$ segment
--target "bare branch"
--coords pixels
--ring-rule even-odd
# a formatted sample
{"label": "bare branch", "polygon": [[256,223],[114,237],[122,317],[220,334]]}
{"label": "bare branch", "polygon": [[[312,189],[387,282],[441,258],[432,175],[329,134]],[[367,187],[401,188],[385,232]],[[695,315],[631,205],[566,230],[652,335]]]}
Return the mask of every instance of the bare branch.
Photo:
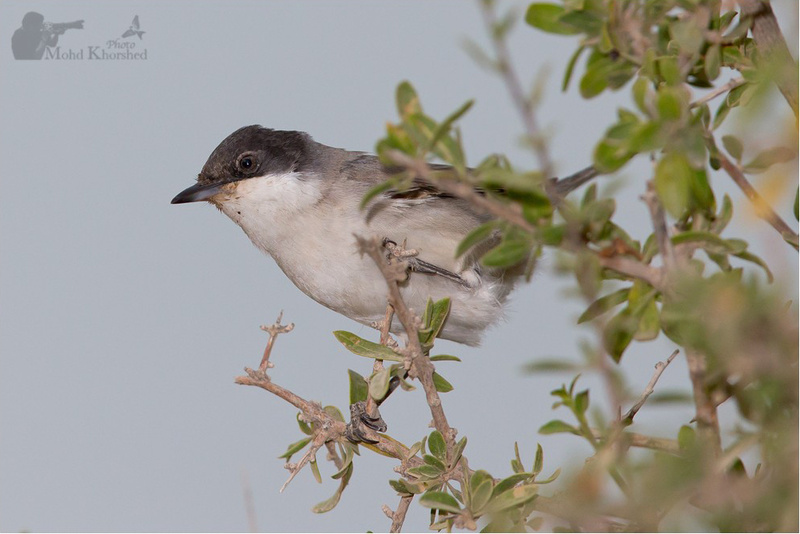
{"label": "bare branch", "polygon": [[534,106],[531,98],[527,97],[517,74],[513,66],[503,32],[497,31],[497,22],[492,3],[484,1],[480,4],[482,8],[482,13],[487,30],[491,38],[496,58],[497,67],[504,81],[513,102],[516,107],[524,126],[527,137],[539,161],[540,169],[544,176],[551,176],[553,167],[547,149],[546,138],[541,132],[538,124]]}
{"label": "bare branch", "polygon": [[694,397],[698,434],[703,441],[715,456],[719,456],[721,451],[719,421],[715,404],[707,390],[706,377],[707,366],[704,355],[692,349],[687,349],[686,355]]}
{"label": "bare branch", "polygon": [[320,449],[325,442],[327,438],[326,432],[319,432],[314,438],[308,450],[297,464],[287,463],[286,468],[291,472],[289,477],[282,486],[279,491],[282,493],[284,490],[302,469],[306,465],[316,456],[316,452]]}
{"label": "bare branch", "polygon": [[677,265],[675,252],[667,228],[664,210],[655,191],[653,181],[648,181],[646,193],[642,197],[649,209],[657,244],[663,259],[663,266],[662,271],[667,273],[672,272],[676,269]]}
{"label": "bare branch", "polygon": [[727,173],[745,194],[755,207],[756,214],[761,218],[768,222],[778,233],[797,248],[798,234],[778,215],[749,182],[740,168],[729,159],[720,151],[717,156],[722,166]]}
{"label": "bare branch", "polygon": [[697,100],[691,103],[689,107],[692,109],[703,105],[724,93],[745,83],[745,79],[741,77],[733,78],[725,84],[707,93]]}
{"label": "bare branch", "polygon": [[272,325],[264,325],[260,326],[261,330],[269,333],[269,337],[263,355],[262,360],[259,366],[259,370],[263,371],[273,366],[269,360],[270,356],[275,340],[279,334],[287,333],[292,331],[294,327],[294,322],[284,326],[280,324],[283,315],[283,311],[281,311],[276,320]]}
{"label": "bare branch", "polygon": [[401,532],[403,523],[412,500],[413,500],[414,495],[403,495],[401,498],[397,508],[393,513],[392,511],[390,518],[392,522],[389,532],[394,533]]}
{"label": "bare branch", "polygon": [[624,424],[629,425],[633,422],[634,417],[643,406],[649,397],[654,392],[654,388],[661,375],[666,368],[679,353],[680,351],[676,349],[664,362],[660,361],[655,364],[655,372],[640,398],[630,409],[623,418]]}

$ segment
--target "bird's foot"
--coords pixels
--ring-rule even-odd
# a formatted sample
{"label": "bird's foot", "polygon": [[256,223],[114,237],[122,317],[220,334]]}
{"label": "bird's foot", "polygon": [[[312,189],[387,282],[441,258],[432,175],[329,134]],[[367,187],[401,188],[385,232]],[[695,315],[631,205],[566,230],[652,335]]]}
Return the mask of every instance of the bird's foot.
{"label": "bird's foot", "polygon": [[363,400],[350,405],[351,421],[346,425],[345,437],[350,441],[356,443],[362,442],[371,443],[376,443],[379,439],[378,432],[385,432],[388,428],[385,422],[380,415],[376,406],[373,413],[368,413],[367,408],[367,403]]}
{"label": "bird's foot", "polygon": [[405,241],[402,246],[385,237],[382,242],[383,247],[388,251],[387,260],[397,259],[407,263],[409,271],[414,272],[437,275],[460,284],[468,288],[472,286],[463,278],[457,274],[417,258],[418,252],[416,249],[405,249]]}

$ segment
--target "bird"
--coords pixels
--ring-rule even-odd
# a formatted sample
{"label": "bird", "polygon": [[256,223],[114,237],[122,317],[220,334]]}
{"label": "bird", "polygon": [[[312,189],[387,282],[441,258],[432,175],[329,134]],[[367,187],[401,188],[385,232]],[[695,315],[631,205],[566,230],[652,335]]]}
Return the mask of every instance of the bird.
{"label": "bird", "polygon": [[[365,207],[361,206],[365,194],[397,173],[398,169],[386,166],[375,155],[328,146],[317,142],[306,132],[270,129],[256,124],[240,128],[223,140],[212,152],[193,185],[178,193],[170,203],[175,204],[208,201],[238,225],[257,248],[269,255],[297,288],[320,304],[362,324],[373,327],[386,316],[387,284],[375,262],[359,250],[356,237],[377,237],[389,249],[408,249],[409,275],[399,288],[406,305],[419,313],[430,299],[450,298],[450,312],[438,337],[471,346],[478,346],[485,331],[500,320],[509,294],[524,272],[524,265],[493,269],[480,264],[479,257],[500,240],[499,232],[456,258],[455,249],[469,232],[493,218],[475,209],[468,201],[438,191],[435,187],[416,178],[409,188],[386,190],[372,199]],[[389,331],[404,335],[402,324],[394,317]],[[448,172],[449,166],[432,164],[436,172]]]}
{"label": "bird", "polygon": [[142,36],[145,31],[140,30],[140,25],[138,15],[136,15],[132,21],[132,23],[128,30],[127,30],[122,34],[122,38],[132,37],[130,36],[137,35],[141,41],[142,40]]}

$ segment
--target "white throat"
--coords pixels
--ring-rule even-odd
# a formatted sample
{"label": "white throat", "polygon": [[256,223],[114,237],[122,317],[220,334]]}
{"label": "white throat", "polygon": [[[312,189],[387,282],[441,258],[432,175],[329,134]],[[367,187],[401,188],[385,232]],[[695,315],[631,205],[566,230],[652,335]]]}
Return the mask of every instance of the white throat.
{"label": "white throat", "polygon": [[313,206],[319,202],[321,195],[316,179],[305,177],[300,173],[292,172],[283,174],[273,174],[245,179],[234,183],[211,199],[214,204],[244,230],[250,239],[258,248],[276,258],[280,248],[280,242],[291,239],[296,230],[302,231],[300,219],[314,211]]}

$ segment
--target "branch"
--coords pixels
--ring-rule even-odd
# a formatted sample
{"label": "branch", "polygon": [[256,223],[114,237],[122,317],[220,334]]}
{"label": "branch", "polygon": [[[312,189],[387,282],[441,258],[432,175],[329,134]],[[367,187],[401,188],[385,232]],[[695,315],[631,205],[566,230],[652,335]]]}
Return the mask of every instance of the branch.
{"label": "branch", "polygon": [[755,207],[756,214],[771,225],[780,235],[797,249],[798,235],[771,207],[755,189],[749,182],[740,168],[729,159],[720,150],[717,156],[722,166],[728,174],[745,194]]}
{"label": "branch", "polygon": [[797,120],[798,117],[798,85],[797,66],[787,46],[769,1],[765,0],[738,0],[742,10],[742,17],[753,17],[752,34],[761,56],[777,68],[775,83],[792,109]]}
{"label": "branch", "polygon": [[510,54],[505,42],[504,33],[497,30],[498,26],[492,3],[484,0],[481,4],[484,21],[491,38],[496,58],[497,67],[505,83],[511,98],[519,113],[525,129],[526,134],[539,161],[542,174],[546,176],[552,176],[552,165],[547,149],[545,138],[541,133],[538,125],[534,106],[530,98],[525,97],[525,92],[511,61]]}
{"label": "branch", "polygon": [[403,523],[410,505],[414,497],[413,493],[412,495],[406,495],[402,496],[398,505],[397,509],[393,512],[384,505],[384,512],[392,521],[392,522],[389,532],[394,533],[401,532]]}
{"label": "branch", "polygon": [[663,362],[660,361],[656,363],[655,368],[656,370],[641,397],[630,409],[622,419],[622,420],[626,426],[632,424],[634,417],[643,406],[649,397],[654,392],[654,388],[661,375],[666,368],[679,353],[677,349]]}
{"label": "branch", "polygon": [[695,419],[697,423],[699,436],[715,456],[719,456],[721,452],[719,422],[715,403],[708,392],[708,387],[706,383],[706,363],[704,355],[692,349],[687,349],[686,355],[693,392],[696,412]]}
{"label": "branch", "polygon": [[697,100],[691,103],[689,107],[692,109],[701,106],[728,91],[745,83],[745,78],[739,77],[730,80],[725,84],[707,93]]}
{"label": "branch", "polygon": [[664,210],[655,191],[653,181],[648,181],[646,193],[642,197],[646,204],[650,213],[655,235],[659,250],[663,259],[662,273],[668,273],[672,272],[676,269],[677,265],[675,252],[668,232]]}
{"label": "branch", "polygon": [[[529,233],[534,233],[537,228],[524,218],[519,204],[501,202],[478,192],[471,184],[450,179],[435,176],[425,161],[416,159],[396,150],[387,151],[387,156],[394,162],[412,171],[418,178],[429,183],[442,192],[467,201],[474,207],[482,212],[496,217],[512,224]],[[597,255],[598,260],[602,266],[622,274],[642,279],[655,288],[659,288],[661,284],[661,274],[658,269],[629,258],[619,256],[605,257]],[[596,175],[596,171],[590,167],[564,179],[571,184],[584,183]],[[570,249],[573,253],[586,248],[576,246]]]}
{"label": "branch", "polygon": [[294,322],[284,326],[280,324],[283,315],[283,311],[281,311],[276,320],[272,325],[265,326],[265,325],[260,326],[261,330],[269,333],[269,337],[263,355],[262,360],[259,366],[259,371],[265,371],[273,366],[269,360],[274,343],[279,334],[287,333],[292,331],[294,327]]}
{"label": "branch", "polygon": [[455,442],[455,430],[449,425],[433,381],[434,366],[424,352],[419,340],[417,323],[419,319],[406,305],[401,295],[398,283],[405,280],[407,276],[404,264],[397,262],[387,262],[380,252],[381,248],[376,238],[368,239],[355,236],[361,251],[371,257],[380,270],[387,283],[389,291],[388,299],[405,330],[407,339],[406,346],[410,360],[409,365],[409,376],[418,378],[423,386],[428,404],[432,415],[435,428],[442,434],[450,451]]}

